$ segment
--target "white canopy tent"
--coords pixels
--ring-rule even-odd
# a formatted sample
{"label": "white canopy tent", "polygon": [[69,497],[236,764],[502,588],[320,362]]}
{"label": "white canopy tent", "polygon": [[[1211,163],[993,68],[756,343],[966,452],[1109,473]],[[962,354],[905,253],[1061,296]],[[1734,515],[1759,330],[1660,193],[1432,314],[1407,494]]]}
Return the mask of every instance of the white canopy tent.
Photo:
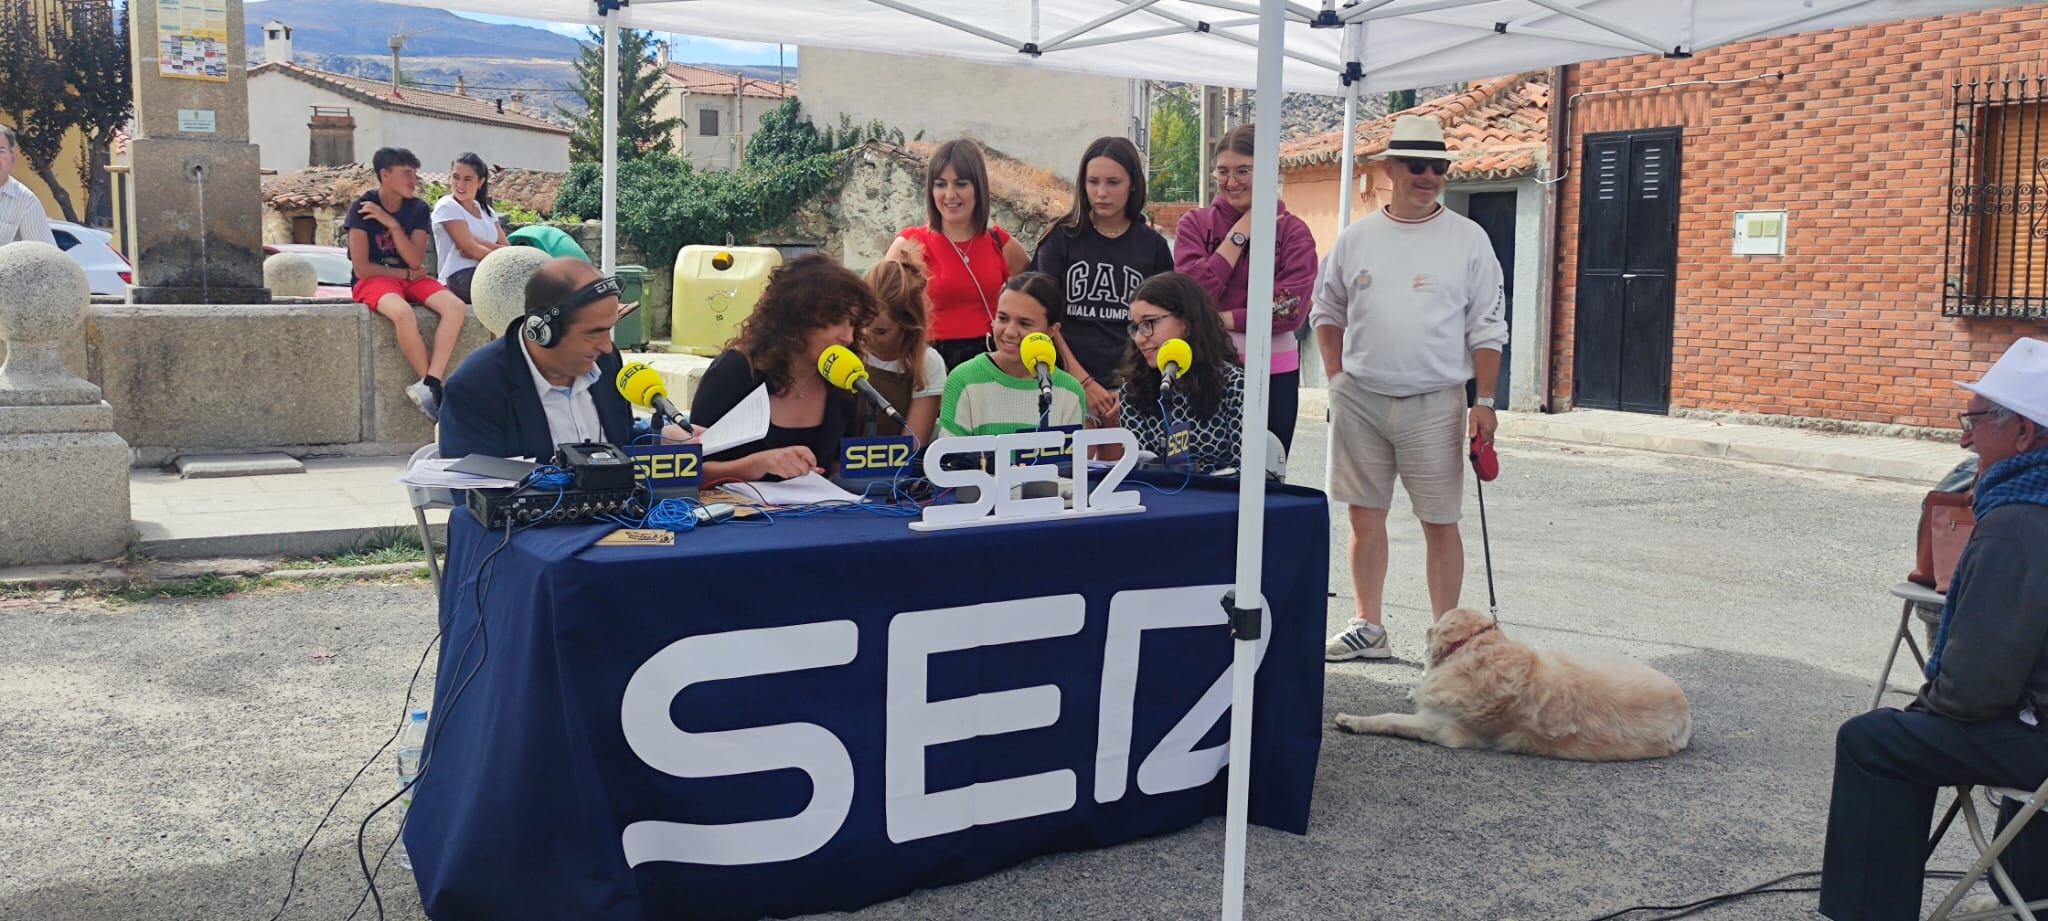
{"label": "white canopy tent", "polygon": [[[1360,93],[1434,85],[1585,61],[1647,54],[1686,58],[1698,50],[1747,39],[2026,4],[2003,0],[1343,0],[1079,0],[392,0],[410,5],[603,27],[605,68],[602,261],[607,272],[616,267],[616,157],[618,29],[633,28],[735,40],[941,57],[993,64],[1255,89],[1256,151],[1246,368],[1268,367],[1282,90],[1345,96],[1344,135],[1353,136]],[[1241,919],[1252,693],[1259,622],[1265,481],[1247,475],[1240,490],[1235,599],[1252,610],[1232,619],[1235,642],[1222,917]],[[1265,470],[1269,378],[1247,375],[1241,470]],[[1355,141],[1341,146],[1340,224],[1349,224]]]}

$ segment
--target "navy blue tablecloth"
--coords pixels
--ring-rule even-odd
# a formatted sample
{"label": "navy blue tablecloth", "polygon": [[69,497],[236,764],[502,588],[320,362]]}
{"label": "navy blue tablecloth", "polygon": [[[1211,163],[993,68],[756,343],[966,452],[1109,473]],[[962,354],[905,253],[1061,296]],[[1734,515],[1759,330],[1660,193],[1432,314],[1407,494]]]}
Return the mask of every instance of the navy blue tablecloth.
{"label": "navy blue tablecloth", "polygon": [[[559,527],[516,533],[479,578],[479,565],[504,539],[459,510],[452,516],[432,746],[405,833],[428,915],[436,919],[744,919],[856,908],[922,888],[968,880],[1046,852],[1098,847],[1175,830],[1224,811],[1227,711],[1231,642],[1218,599],[1234,577],[1235,483],[1199,481],[1178,496],[1144,492],[1145,513],[1066,522],[914,534],[904,520],[845,512],[766,525],[731,522],[680,535],[674,547],[593,547],[599,528]],[[1257,682],[1250,820],[1305,834],[1320,742],[1328,530],[1326,500],[1314,490],[1274,486],[1268,498],[1264,582],[1271,627]],[[975,736],[976,725],[1007,720],[1022,728]],[[781,658],[787,668],[761,675],[754,662]]]}

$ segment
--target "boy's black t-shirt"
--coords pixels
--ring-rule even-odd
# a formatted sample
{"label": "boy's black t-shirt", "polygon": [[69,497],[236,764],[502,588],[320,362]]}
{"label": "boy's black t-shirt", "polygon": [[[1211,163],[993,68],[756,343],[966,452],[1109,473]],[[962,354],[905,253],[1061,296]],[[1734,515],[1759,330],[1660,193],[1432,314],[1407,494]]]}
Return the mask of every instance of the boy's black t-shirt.
{"label": "boy's black t-shirt", "polygon": [[[368,257],[371,262],[388,267],[401,269],[409,267],[399,253],[390,229],[380,222],[360,213],[360,206],[366,202],[381,204],[379,189],[371,189],[354,202],[347,213],[344,224],[347,229],[364,231],[368,238]],[[406,198],[393,215],[408,236],[417,231],[431,231],[431,209],[421,198]]]}

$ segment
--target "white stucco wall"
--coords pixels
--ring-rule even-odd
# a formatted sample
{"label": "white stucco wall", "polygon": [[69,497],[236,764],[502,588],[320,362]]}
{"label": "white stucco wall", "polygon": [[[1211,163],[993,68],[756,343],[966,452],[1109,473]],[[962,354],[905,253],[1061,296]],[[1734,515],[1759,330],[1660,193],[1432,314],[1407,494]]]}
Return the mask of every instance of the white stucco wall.
{"label": "white stucco wall", "polygon": [[252,75],[248,82],[251,141],[259,145],[261,168],[285,172],[309,166],[309,123],[315,106],[347,109],[355,118],[354,159],[366,163],[378,147],[397,146],[412,149],[428,172],[445,172],[456,155],[472,150],[495,166],[564,171],[569,165],[569,136],[378,109],[352,98],[276,72]]}
{"label": "white stucco wall", "polygon": [[[658,116],[666,118],[680,118],[683,122],[676,134],[676,151],[697,169],[717,171],[734,168],[744,156],[743,143],[759,130],[762,117],[781,103],[779,99],[751,96],[741,97],[745,126],[743,134],[736,134],[734,129],[739,120],[735,113],[735,99],[731,94],[693,93],[672,90],[657,108]],[[719,111],[719,133],[716,137],[700,136],[700,109],[715,109]]]}
{"label": "white stucco wall", "polygon": [[976,64],[935,58],[833,50],[805,46],[800,51],[798,87],[805,111],[818,126],[836,126],[843,112],[859,125],[877,119],[911,137],[936,142],[962,136],[972,137],[1012,157],[1061,175],[1071,174],[1088,142],[1099,136],[1131,136],[1132,94],[1128,80],[1016,67]]}

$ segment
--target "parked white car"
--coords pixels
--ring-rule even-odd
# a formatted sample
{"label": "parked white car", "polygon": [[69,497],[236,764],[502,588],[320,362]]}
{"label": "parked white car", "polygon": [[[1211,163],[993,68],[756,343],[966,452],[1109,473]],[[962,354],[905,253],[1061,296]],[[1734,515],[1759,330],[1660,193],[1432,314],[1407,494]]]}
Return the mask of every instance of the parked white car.
{"label": "parked white car", "polygon": [[133,280],[131,263],[110,245],[112,237],[108,233],[68,222],[50,221],[54,242],[85,269],[91,293],[97,295],[124,295]]}

